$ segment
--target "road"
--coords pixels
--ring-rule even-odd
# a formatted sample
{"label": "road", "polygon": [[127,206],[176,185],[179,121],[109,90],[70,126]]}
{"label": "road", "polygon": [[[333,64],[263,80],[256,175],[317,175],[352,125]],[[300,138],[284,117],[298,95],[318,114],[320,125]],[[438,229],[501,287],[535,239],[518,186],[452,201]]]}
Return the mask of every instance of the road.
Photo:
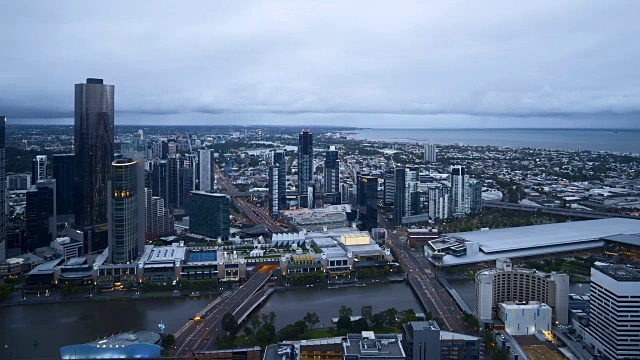
{"label": "road", "polygon": [[[391,232],[389,234],[388,244],[394,249],[400,263],[422,301],[433,315],[439,317],[443,320],[445,330],[466,334],[472,334],[471,330],[462,319],[463,314],[454,300],[445,289],[437,280],[434,271],[436,270],[433,264],[429,262],[422,252],[415,252],[411,250],[404,239],[406,239],[406,232],[403,230],[399,230],[395,233]],[[379,223],[389,230],[394,228],[383,216],[379,216]]]}
{"label": "road", "polygon": [[566,344],[573,354],[577,356],[581,360],[589,360],[594,357],[584,348],[580,342],[574,341],[569,338],[564,334],[557,328],[552,329],[552,331],[557,337],[561,341]]}
{"label": "road", "polygon": [[482,207],[507,209],[527,211],[533,212],[538,210],[543,213],[559,215],[579,217],[592,219],[615,218],[627,218],[640,220],[640,217],[628,215],[585,210],[546,207],[530,205],[525,205],[513,203],[494,201],[482,201]]}
{"label": "road", "polygon": [[[263,224],[267,229],[273,233],[280,233],[285,232],[269,215],[266,209],[257,207],[245,198],[241,197],[232,197],[232,200],[238,209],[244,213],[248,217],[257,224]],[[215,170],[216,179],[221,189],[227,192],[234,193],[238,193],[237,189],[231,182],[217,167]]]}
{"label": "road", "polygon": [[235,313],[239,309],[247,307],[247,303],[252,297],[269,278],[278,266],[275,265],[260,267],[248,281],[236,291],[232,293],[227,297],[222,299],[212,306],[205,313],[201,315],[202,320],[190,320],[180,333],[176,338],[176,346],[173,352],[174,356],[186,356],[189,350],[214,350],[216,346],[215,339],[225,333],[221,326],[222,318],[225,313]]}

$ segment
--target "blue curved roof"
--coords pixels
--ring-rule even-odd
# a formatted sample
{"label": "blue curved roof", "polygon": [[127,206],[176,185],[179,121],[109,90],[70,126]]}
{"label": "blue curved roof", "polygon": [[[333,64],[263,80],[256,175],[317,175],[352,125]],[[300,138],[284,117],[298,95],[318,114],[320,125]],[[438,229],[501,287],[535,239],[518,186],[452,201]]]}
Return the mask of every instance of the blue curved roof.
{"label": "blue curved roof", "polygon": [[110,347],[107,345],[92,345],[81,344],[77,345],[72,345],[61,348],[60,351],[61,359],[102,359],[125,358],[153,358],[160,357],[162,348],[160,346],[152,344],[131,344],[126,346],[114,347],[116,346]]}

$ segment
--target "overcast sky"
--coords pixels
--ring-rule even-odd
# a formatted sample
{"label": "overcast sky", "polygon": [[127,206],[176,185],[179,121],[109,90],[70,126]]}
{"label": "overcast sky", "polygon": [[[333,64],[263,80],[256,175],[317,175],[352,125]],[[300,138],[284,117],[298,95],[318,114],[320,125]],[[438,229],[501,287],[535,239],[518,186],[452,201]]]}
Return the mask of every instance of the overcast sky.
{"label": "overcast sky", "polygon": [[414,1],[255,1],[152,2],[136,1],[0,1],[3,28],[0,32],[0,114],[6,114],[11,123],[72,121],[73,113],[73,85],[96,76],[115,86],[116,124],[330,124],[376,127],[611,127],[640,128],[640,1]]}

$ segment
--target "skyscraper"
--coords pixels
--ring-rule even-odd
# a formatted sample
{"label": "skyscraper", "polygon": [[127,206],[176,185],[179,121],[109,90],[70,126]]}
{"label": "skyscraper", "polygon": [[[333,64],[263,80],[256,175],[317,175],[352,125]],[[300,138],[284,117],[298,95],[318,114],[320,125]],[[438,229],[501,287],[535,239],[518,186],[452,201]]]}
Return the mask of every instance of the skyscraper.
{"label": "skyscraper", "polygon": [[202,191],[209,192],[213,190],[212,169],[211,167],[212,163],[212,155],[211,157],[212,150],[208,149],[200,149],[199,152],[199,164],[200,168],[199,175],[200,175],[199,182],[199,190]]}
{"label": "skyscraper", "polygon": [[467,189],[465,193],[466,197],[465,204],[465,209],[467,213],[479,213],[482,209],[482,183],[475,179],[470,178],[466,183]]}
{"label": "skyscraper", "polygon": [[109,260],[113,263],[125,263],[133,261],[144,251],[145,239],[145,217],[144,164],[142,159],[123,158],[116,160],[112,163],[112,179],[108,182],[109,200],[108,212],[109,220],[108,232]]}
{"label": "skyscraper", "polygon": [[269,214],[273,219],[277,219],[280,208],[279,205],[279,187],[280,165],[276,164],[269,167],[268,180],[269,178]]}
{"label": "skyscraper", "polygon": [[[338,156],[338,152],[333,145],[326,152],[324,167],[324,194],[332,194],[340,192],[340,171],[339,173],[340,164]],[[339,195],[336,197],[339,198]]]}
{"label": "skyscraper", "polygon": [[394,169],[390,169],[385,171],[384,176],[384,206],[391,206],[394,204],[395,190],[395,173]]}
{"label": "skyscraper", "polygon": [[111,166],[114,155],[114,86],[104,84],[102,79],[95,79],[89,78],[86,83],[75,84],[75,112],[74,135],[75,175],[75,223],[84,232],[84,240],[85,254],[101,250],[107,247],[107,218],[108,198],[107,184],[111,177]]}
{"label": "skyscraper", "polygon": [[378,203],[378,178],[366,175],[358,175],[358,187],[357,194],[359,213],[359,217],[362,223],[362,228],[368,231],[377,227]]}
{"label": "skyscraper", "polygon": [[436,156],[437,148],[435,144],[434,145],[431,141],[427,144],[425,144],[424,149],[424,161],[426,162],[430,162],[435,163],[436,161]]}
{"label": "skyscraper", "polygon": [[41,180],[45,180],[47,177],[47,155],[37,155],[32,161],[32,181],[34,184]]}
{"label": "skyscraper", "polygon": [[299,206],[306,208],[313,208],[313,193],[309,194],[309,188],[313,187],[313,163],[314,159],[313,148],[313,136],[308,129],[299,134],[298,155],[298,184]]}
{"label": "skyscraper", "polygon": [[5,116],[0,116],[0,179],[4,179],[0,183],[0,262],[6,259],[6,219],[7,215],[6,210],[6,185],[7,187],[5,168],[5,126],[6,120]]}
{"label": "skyscraper", "polygon": [[629,266],[597,263],[591,268],[591,291],[589,300],[590,308],[589,326],[585,328],[585,339],[587,343],[591,343],[604,359],[636,359],[640,358],[640,312],[640,270]]}
{"label": "skyscraper", "polygon": [[395,171],[394,188],[395,192],[394,201],[394,226],[402,226],[402,219],[406,216],[417,215],[419,211],[418,172],[418,168],[408,167],[406,168],[396,168]]}
{"label": "skyscraper", "polygon": [[278,210],[286,210],[289,208],[286,196],[287,184],[286,180],[287,172],[287,161],[286,154],[284,150],[277,150],[272,153],[272,165],[274,166],[278,165],[278,177],[277,181],[278,193]]}
{"label": "skyscraper", "polygon": [[449,218],[450,214],[450,202],[449,204],[450,196],[450,189],[448,186],[441,184],[430,184],[428,187],[428,199],[429,204],[428,211],[429,216],[432,220],[439,219],[445,219]]}
{"label": "skyscraper", "polygon": [[75,160],[73,154],[54,154],[52,162],[53,164],[53,178],[56,179],[56,200],[57,214],[73,214],[74,210],[74,195],[75,191],[74,182],[74,164]]}
{"label": "skyscraper", "polygon": [[467,189],[466,185],[467,177],[465,173],[465,167],[457,165],[451,167],[451,214],[454,216],[463,216],[465,213],[465,192]]}
{"label": "skyscraper", "polygon": [[26,207],[25,212],[27,233],[25,241],[23,244],[23,250],[28,251],[33,251],[37,248],[47,246],[55,239],[57,234],[56,221],[56,181],[52,178],[39,181],[28,190],[26,194]]}

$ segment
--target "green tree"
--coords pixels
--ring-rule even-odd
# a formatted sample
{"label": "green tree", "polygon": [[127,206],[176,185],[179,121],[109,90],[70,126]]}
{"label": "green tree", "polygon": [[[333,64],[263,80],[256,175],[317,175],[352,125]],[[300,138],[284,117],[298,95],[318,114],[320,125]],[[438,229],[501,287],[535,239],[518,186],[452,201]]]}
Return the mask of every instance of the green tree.
{"label": "green tree", "polygon": [[352,316],[353,311],[352,310],[352,309],[344,305],[342,305],[339,310],[339,315],[340,317],[344,316],[348,317]]}
{"label": "green tree", "polygon": [[369,326],[366,319],[365,318],[361,318],[351,323],[351,331],[355,333],[358,333],[363,331],[367,331],[369,330]]}
{"label": "green tree", "polygon": [[494,352],[493,360],[509,360],[509,353],[507,349],[505,348],[496,348]]}
{"label": "green tree", "polygon": [[352,323],[349,316],[345,315],[341,315],[338,319],[336,326],[337,326],[338,331],[346,332],[347,333],[351,331]]}
{"label": "green tree", "polygon": [[320,321],[318,314],[314,312],[307,312],[303,319],[303,321],[307,324],[309,328],[314,328]]}
{"label": "green tree", "polygon": [[398,313],[398,311],[394,308],[390,308],[384,311],[384,321],[385,325],[391,327],[395,327],[397,324],[396,317]]}
{"label": "green tree", "polygon": [[401,322],[404,323],[410,322],[412,321],[416,321],[417,319],[415,312],[413,309],[408,309],[401,312]]}
{"label": "green tree", "polygon": [[372,320],[373,315],[372,306],[368,305],[367,306],[363,306],[361,309],[361,316],[370,324]]}
{"label": "green tree", "polygon": [[265,314],[261,314],[261,319],[263,324],[267,324],[274,325],[275,323],[276,315],[273,311]]}
{"label": "green tree", "polygon": [[260,327],[262,323],[259,316],[257,315],[255,315],[251,317],[250,322],[251,326],[255,332]]}
{"label": "green tree", "polygon": [[222,329],[229,333],[232,333],[238,325],[236,320],[232,313],[226,312],[223,316],[221,324],[222,325]]}
{"label": "green tree", "polygon": [[276,340],[276,331],[274,325],[266,323],[259,327],[259,328],[256,332],[256,339],[260,345],[263,348],[272,343]]}
{"label": "green tree", "polygon": [[173,334],[167,334],[164,339],[163,343],[165,348],[170,348],[174,346],[175,344],[175,338]]}

